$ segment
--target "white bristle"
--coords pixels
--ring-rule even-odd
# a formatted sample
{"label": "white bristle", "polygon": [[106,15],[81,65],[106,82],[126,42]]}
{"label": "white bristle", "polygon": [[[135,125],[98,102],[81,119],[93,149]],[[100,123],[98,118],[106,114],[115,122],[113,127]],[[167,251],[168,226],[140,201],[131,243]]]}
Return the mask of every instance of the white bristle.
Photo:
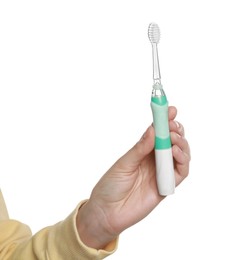
{"label": "white bristle", "polygon": [[160,30],[157,24],[155,23],[150,23],[149,27],[148,28],[148,36],[151,42],[151,43],[155,43],[158,44],[160,40]]}

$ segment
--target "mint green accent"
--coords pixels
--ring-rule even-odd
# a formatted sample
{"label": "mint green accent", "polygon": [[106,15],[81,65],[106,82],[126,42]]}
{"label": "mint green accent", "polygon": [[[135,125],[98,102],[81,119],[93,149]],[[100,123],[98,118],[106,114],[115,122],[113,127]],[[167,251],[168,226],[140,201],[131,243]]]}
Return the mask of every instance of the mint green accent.
{"label": "mint green accent", "polygon": [[165,95],[163,96],[156,96],[151,98],[151,101],[158,105],[164,105],[168,103],[166,96]]}
{"label": "mint green accent", "polygon": [[156,135],[155,142],[155,149],[167,149],[171,147],[170,135],[169,131],[168,110],[168,102],[166,98],[166,96],[161,96],[159,97],[152,97],[151,101],[151,105],[153,116],[153,121],[155,132],[155,137]]}
{"label": "mint green accent", "polygon": [[167,149],[171,148],[171,142],[170,137],[166,138],[167,139],[162,139],[158,137],[155,137],[155,149],[161,149],[159,150],[163,149]]}

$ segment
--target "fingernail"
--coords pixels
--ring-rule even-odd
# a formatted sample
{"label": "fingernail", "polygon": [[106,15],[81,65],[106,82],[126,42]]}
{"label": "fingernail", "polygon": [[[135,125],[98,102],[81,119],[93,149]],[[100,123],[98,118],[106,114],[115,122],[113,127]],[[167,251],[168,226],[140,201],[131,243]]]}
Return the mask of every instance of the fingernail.
{"label": "fingernail", "polygon": [[183,138],[184,134],[184,128],[183,127],[179,122],[175,121],[176,125],[178,129],[178,132]]}
{"label": "fingernail", "polygon": [[178,129],[180,127],[180,123],[179,125],[178,121],[174,121]]}

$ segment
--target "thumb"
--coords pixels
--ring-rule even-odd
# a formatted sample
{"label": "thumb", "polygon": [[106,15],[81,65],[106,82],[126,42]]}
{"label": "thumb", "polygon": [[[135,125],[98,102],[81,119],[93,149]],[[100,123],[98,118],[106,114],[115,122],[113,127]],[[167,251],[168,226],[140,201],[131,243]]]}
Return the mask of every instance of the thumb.
{"label": "thumb", "polygon": [[124,155],[120,158],[118,162],[120,167],[124,168],[128,168],[127,167],[131,170],[137,167],[146,156],[151,153],[152,150],[154,149],[155,135],[154,127],[152,125],[147,128],[147,129],[139,141]]}

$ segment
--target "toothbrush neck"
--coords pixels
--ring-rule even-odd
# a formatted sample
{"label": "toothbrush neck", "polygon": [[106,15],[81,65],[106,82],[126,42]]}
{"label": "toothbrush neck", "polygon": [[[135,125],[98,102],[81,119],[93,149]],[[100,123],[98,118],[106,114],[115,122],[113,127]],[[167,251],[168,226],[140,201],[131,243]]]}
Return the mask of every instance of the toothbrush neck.
{"label": "toothbrush neck", "polygon": [[157,84],[161,84],[161,79],[159,63],[158,52],[157,45],[156,43],[152,43],[152,48],[153,64],[153,76],[154,84],[159,83]]}

